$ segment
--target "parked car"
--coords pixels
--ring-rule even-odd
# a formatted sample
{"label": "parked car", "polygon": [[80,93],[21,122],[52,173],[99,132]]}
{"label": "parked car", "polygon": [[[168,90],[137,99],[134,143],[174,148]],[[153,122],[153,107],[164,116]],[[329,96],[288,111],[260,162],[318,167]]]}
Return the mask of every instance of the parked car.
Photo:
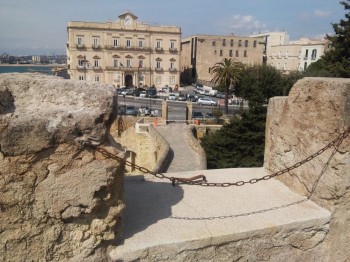
{"label": "parked car", "polygon": [[146,90],[147,97],[153,98],[157,98],[157,91],[156,87],[150,87],[150,88]]}
{"label": "parked car", "polygon": [[125,113],[127,115],[131,115],[136,116],[137,114],[137,113],[134,106],[126,106]]}
{"label": "parked car", "polygon": [[196,102],[198,98],[195,94],[190,94],[187,96],[187,100],[192,102]]}
{"label": "parked car", "polygon": [[139,97],[143,98],[147,97],[147,95],[146,91],[142,91],[139,96]]}
{"label": "parked car", "polygon": [[178,99],[178,101],[186,101],[186,95],[184,94],[179,94]]}
{"label": "parked car", "polygon": [[173,91],[171,87],[165,86],[167,87],[163,87],[161,90],[161,92],[171,93]]}
{"label": "parked car", "polygon": [[168,95],[168,100],[176,100],[176,94],[172,93]]}
{"label": "parked car", "polygon": [[199,98],[197,102],[199,105],[208,105],[212,106],[216,105],[216,102],[209,98]]}
{"label": "parked car", "polygon": [[126,94],[130,91],[128,90],[130,89],[126,88],[122,90],[120,94],[126,96],[124,95],[128,95]]}
{"label": "parked car", "polygon": [[205,116],[206,119],[215,119],[214,115],[210,112],[207,112]]}
{"label": "parked car", "polygon": [[192,119],[203,119],[204,117],[202,113],[203,112],[197,111],[193,111],[192,114]]}

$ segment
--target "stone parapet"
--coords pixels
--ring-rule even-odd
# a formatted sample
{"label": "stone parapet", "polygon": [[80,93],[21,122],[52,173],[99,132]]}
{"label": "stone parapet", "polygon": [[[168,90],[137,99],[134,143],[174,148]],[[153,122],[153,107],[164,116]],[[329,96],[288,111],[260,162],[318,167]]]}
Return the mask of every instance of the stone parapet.
{"label": "stone parapet", "polygon": [[[281,170],[307,158],[328,144],[335,139],[350,126],[350,79],[316,78],[304,78],[294,85],[288,97],[279,97],[270,99],[268,109],[264,167],[271,173]],[[332,219],[330,225],[330,231],[325,240],[319,248],[319,255],[323,261],[345,261],[349,259],[348,246],[350,242],[350,231],[345,222],[350,220],[350,197],[349,193],[350,183],[349,171],[350,167],[350,137],[347,137],[337,149],[331,147],[319,156],[278,178],[280,180],[297,193],[307,196],[318,204],[326,208],[332,212]]]}
{"label": "stone parapet", "polygon": [[121,231],[120,218],[124,208],[123,195],[123,168],[113,160],[107,159],[88,145],[99,146],[118,155],[118,151],[107,141],[109,126],[113,120],[116,106],[113,88],[104,85],[79,81],[70,81],[55,77],[35,74],[0,74],[0,81],[0,261],[101,261],[105,259],[105,247],[120,237]]}

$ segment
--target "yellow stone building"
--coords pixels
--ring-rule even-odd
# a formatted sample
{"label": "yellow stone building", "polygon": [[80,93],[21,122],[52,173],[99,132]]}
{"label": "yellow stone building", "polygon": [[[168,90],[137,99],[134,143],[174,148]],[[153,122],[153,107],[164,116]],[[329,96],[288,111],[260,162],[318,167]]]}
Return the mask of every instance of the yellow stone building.
{"label": "yellow stone building", "polygon": [[216,63],[221,61],[225,58],[233,58],[245,64],[252,65],[263,63],[263,59],[265,46],[264,47],[265,39],[262,37],[243,37],[232,35],[227,36],[221,35],[196,35],[181,40],[181,45],[182,49],[181,54],[181,70],[186,74],[190,74],[192,78],[196,78],[198,82],[210,85],[209,81],[212,79],[211,69]]}
{"label": "yellow stone building", "polygon": [[151,86],[162,87],[166,85],[173,87],[180,84],[180,62],[181,28],[174,26],[152,26],[138,21],[138,17],[128,11],[119,16],[118,21],[109,21],[104,23],[94,22],[81,22],[75,21],[69,22],[67,28],[68,36],[67,51],[69,72],[71,79],[101,82],[111,84],[117,87],[127,86],[128,87],[138,87]]}

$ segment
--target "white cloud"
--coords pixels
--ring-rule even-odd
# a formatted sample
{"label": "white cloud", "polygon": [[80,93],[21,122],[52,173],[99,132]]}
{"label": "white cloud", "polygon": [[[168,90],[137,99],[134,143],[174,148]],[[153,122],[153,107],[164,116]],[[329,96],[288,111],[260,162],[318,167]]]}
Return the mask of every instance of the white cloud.
{"label": "white cloud", "polygon": [[263,30],[267,28],[267,26],[259,21],[254,17],[250,15],[235,15],[230,19],[229,24],[229,28],[232,29],[243,29],[246,31],[250,31]]}
{"label": "white cloud", "polygon": [[330,16],[331,14],[331,12],[330,11],[326,11],[316,10],[315,9],[314,14],[316,17],[320,17],[325,18]]}

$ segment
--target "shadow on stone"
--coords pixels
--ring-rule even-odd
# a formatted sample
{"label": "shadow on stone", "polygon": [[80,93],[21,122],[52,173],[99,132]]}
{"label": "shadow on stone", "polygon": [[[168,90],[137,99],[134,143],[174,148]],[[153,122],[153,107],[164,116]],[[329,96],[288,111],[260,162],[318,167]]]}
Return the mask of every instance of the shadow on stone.
{"label": "shadow on stone", "polygon": [[122,219],[123,223],[123,238],[127,239],[131,237],[135,234],[144,230],[153,224],[160,220],[171,217],[172,213],[171,207],[183,199],[183,189],[179,187],[172,187],[171,183],[167,182],[156,182],[146,181],[143,176],[139,175],[140,176],[133,176],[125,177],[125,198],[126,208]]}

